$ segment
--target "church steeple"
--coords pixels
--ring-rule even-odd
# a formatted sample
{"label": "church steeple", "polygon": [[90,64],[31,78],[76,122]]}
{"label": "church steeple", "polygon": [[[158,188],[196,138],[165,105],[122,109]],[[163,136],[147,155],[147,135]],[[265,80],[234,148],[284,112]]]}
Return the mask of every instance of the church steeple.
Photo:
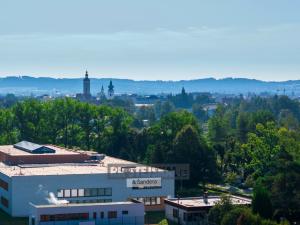
{"label": "church steeple", "polygon": [[86,99],[90,99],[91,96],[90,91],[90,79],[88,77],[88,71],[86,71],[85,76],[85,78],[83,80],[83,97]]}
{"label": "church steeple", "polygon": [[108,87],[108,99],[112,99],[114,96],[114,87],[112,83],[112,81],[111,79]]}

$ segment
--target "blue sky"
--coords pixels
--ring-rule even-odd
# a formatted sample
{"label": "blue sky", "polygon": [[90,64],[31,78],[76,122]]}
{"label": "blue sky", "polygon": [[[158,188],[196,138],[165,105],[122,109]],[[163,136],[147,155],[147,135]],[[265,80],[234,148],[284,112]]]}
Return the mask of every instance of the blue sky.
{"label": "blue sky", "polygon": [[81,77],[87,68],[92,77],[103,77],[126,78],[140,80],[170,80],[195,79],[209,77],[221,78],[228,77],[244,77],[265,80],[277,80],[300,79],[300,0],[160,0],[49,0],[45,1],[37,0],[0,0],[0,76],[15,75],[24,75],[62,77]]}

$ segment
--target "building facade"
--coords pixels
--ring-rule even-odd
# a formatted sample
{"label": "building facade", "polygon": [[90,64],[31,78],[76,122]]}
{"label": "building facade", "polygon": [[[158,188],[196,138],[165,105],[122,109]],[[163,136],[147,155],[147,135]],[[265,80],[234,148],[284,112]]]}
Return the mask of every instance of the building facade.
{"label": "building facade", "polygon": [[14,146],[0,146],[0,208],[12,216],[17,217],[29,216],[28,206],[29,202],[38,205],[48,203],[49,193],[53,193],[58,199],[64,199],[74,204],[89,203],[117,202],[135,199],[144,202],[146,210],[158,210],[164,208],[164,199],[174,195],[174,172],[155,168],[107,156],[79,151],[75,151],[51,145],[45,146],[56,151],[53,153],[32,153],[19,149]]}
{"label": "building facade", "polygon": [[69,204],[47,205],[38,205],[30,204],[29,225],[88,225],[100,225],[104,224],[117,225],[144,225],[144,206],[142,203],[132,202],[118,202],[114,203],[102,203],[80,204]]}

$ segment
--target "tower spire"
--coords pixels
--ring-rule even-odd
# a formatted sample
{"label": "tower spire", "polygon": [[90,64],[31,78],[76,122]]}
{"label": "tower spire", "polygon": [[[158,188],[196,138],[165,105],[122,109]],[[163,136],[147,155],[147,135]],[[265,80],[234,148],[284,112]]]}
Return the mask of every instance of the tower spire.
{"label": "tower spire", "polygon": [[88,78],[88,71],[86,69],[85,78]]}

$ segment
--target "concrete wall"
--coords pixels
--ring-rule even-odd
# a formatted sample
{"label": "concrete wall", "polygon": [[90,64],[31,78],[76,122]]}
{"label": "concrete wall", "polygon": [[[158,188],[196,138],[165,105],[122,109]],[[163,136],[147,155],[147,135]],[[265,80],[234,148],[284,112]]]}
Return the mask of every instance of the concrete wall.
{"label": "concrete wall", "polygon": [[[126,201],[130,198],[137,197],[145,197],[174,196],[174,179],[166,178],[162,178],[162,187],[155,189],[134,189],[126,187],[126,178],[110,178],[105,174],[90,174],[86,175],[63,175],[41,176],[18,176],[12,177],[12,196],[11,200],[12,208],[11,215],[17,217],[28,216],[29,213],[28,208],[29,201],[36,205],[41,204],[46,204],[49,192],[53,192],[56,196],[58,189],[103,188],[112,188],[112,196],[94,197],[87,197],[69,198],[66,200],[79,200],[102,199],[112,199],[113,202],[122,201]],[[151,177],[161,177],[161,173],[151,173]],[[149,177],[149,174],[140,174],[140,177]],[[173,172],[167,172],[173,175]]]}

